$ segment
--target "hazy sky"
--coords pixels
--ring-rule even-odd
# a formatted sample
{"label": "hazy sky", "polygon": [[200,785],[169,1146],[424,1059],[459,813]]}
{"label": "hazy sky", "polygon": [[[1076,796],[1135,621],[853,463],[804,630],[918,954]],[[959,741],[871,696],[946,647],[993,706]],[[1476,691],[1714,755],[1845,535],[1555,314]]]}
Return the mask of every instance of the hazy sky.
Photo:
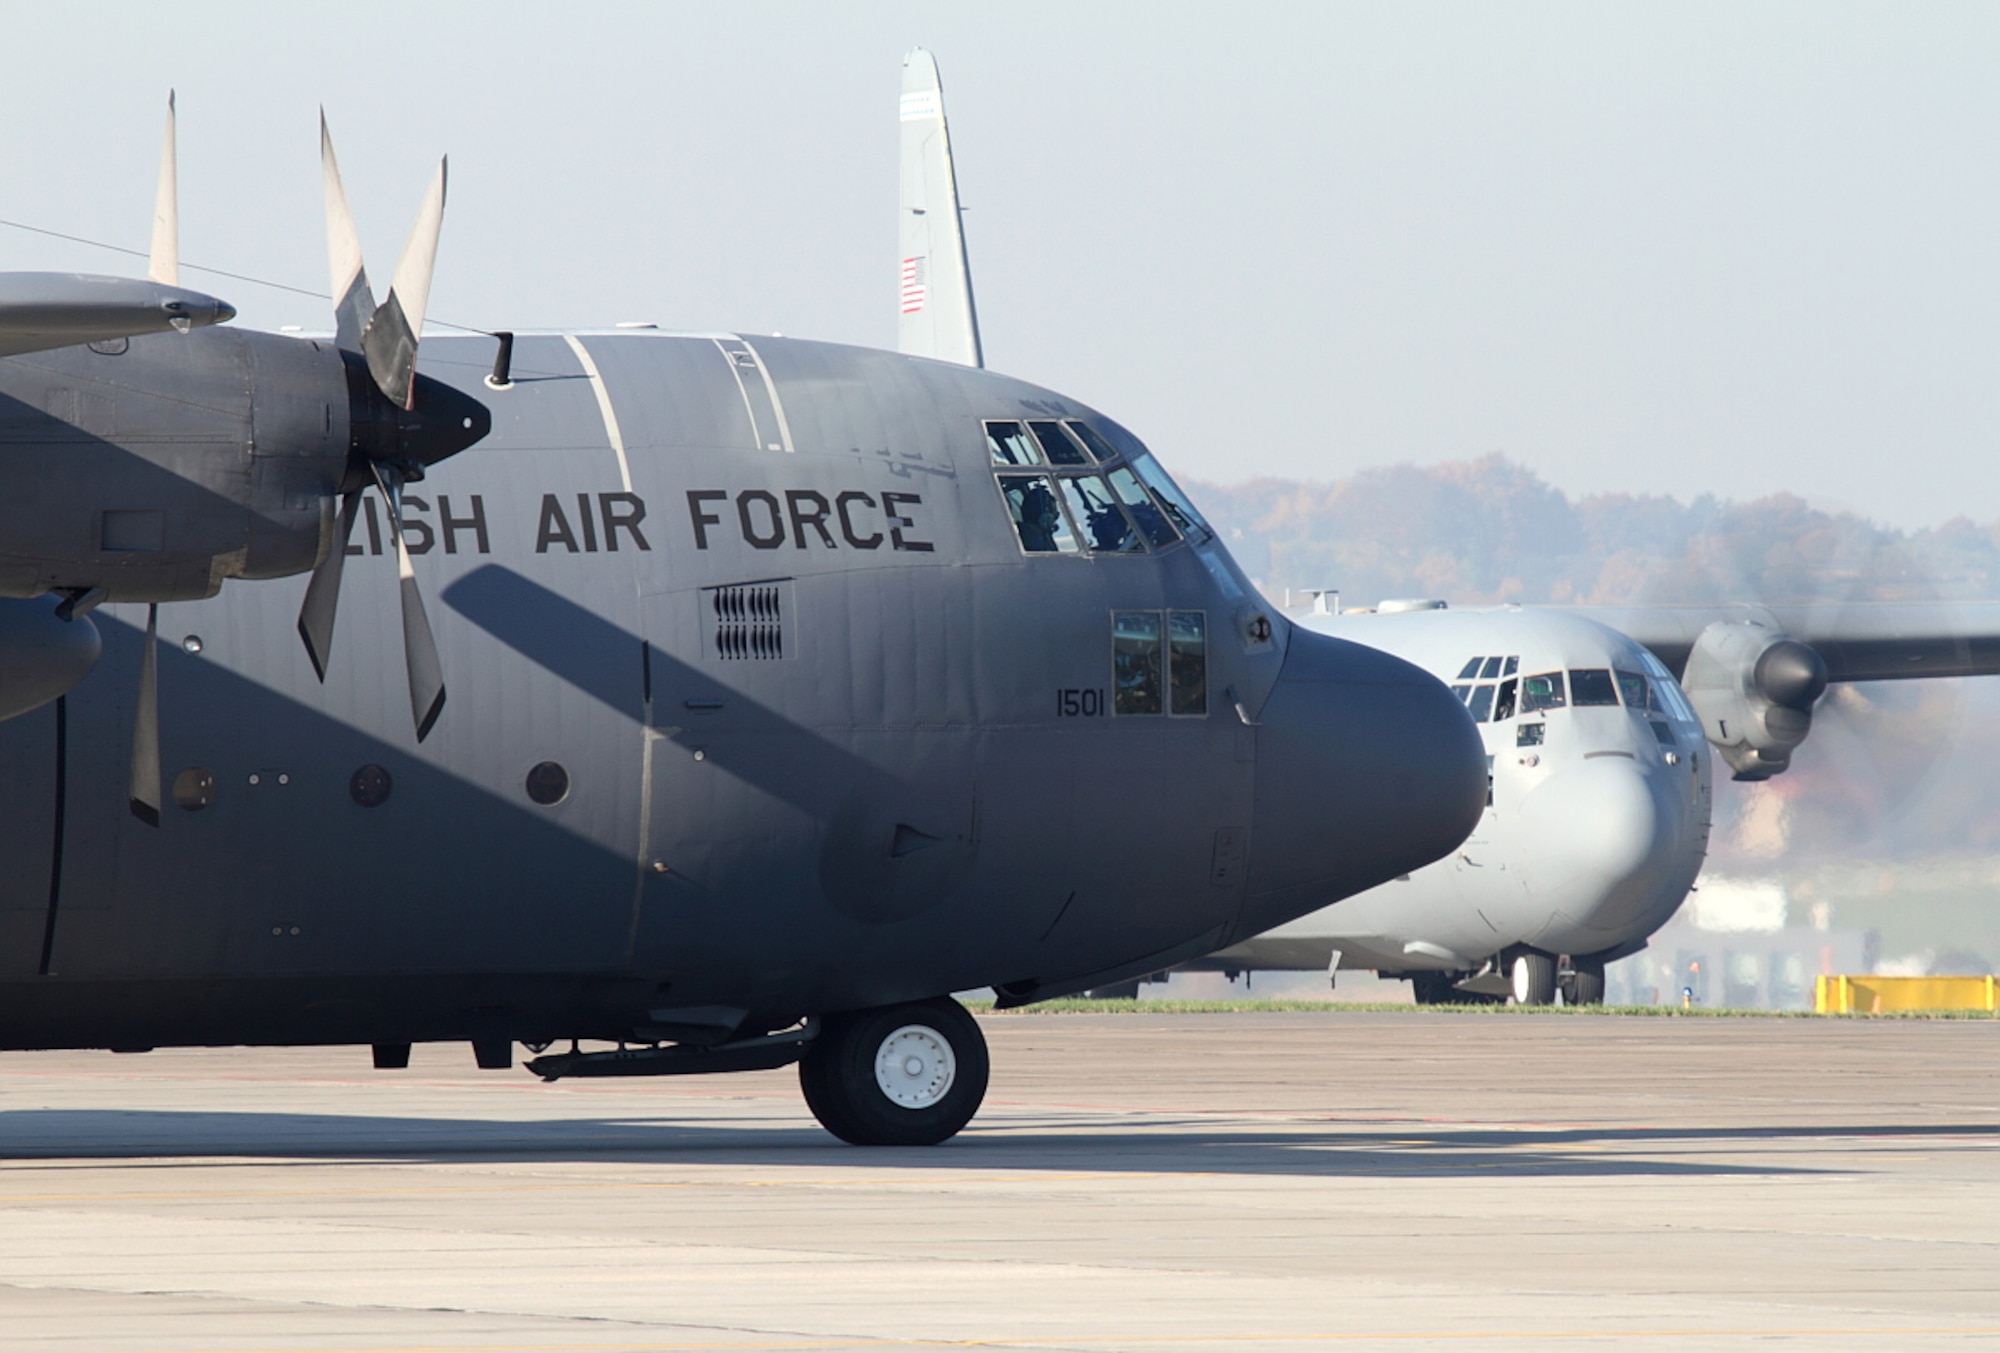
{"label": "hazy sky", "polygon": [[[1509,453],[1573,494],[1609,489],[1746,497],[1785,488],[1899,525],[2000,517],[2000,168],[2000,6],[1968,4],[1050,4],[441,4],[33,6],[10,12],[0,216],[144,248],[165,89],[180,90],[183,251],[188,261],[324,289],[315,115],[326,104],[377,285],[384,287],[435,155],[452,154],[451,196],[431,314],[484,328],[606,325],[619,320],[893,344],[896,95],[901,53],[919,42],[937,52],[945,80],[989,363],[1094,403],[1130,425],[1188,478],[1336,477],[1376,463]],[[143,271],[136,262],[0,228],[0,267]],[[320,303],[192,273],[259,327],[329,322]]]}

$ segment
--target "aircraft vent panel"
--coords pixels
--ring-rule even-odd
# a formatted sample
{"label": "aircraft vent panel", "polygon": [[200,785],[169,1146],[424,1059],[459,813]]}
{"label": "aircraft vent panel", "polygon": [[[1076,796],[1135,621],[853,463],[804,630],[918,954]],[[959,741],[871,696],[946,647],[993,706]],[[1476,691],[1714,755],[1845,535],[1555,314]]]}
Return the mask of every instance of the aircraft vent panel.
{"label": "aircraft vent panel", "polygon": [[713,587],[702,590],[703,618],[709,656],[721,660],[779,661],[789,656],[785,626],[789,579]]}

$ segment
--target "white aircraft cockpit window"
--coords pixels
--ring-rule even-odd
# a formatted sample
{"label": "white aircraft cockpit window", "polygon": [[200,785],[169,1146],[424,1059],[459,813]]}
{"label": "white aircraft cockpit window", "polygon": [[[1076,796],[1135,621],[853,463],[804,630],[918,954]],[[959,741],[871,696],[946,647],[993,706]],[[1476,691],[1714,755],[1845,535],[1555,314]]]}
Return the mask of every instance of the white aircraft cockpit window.
{"label": "white aircraft cockpit window", "polygon": [[1102,435],[1086,423],[1075,420],[1069,420],[1065,424],[1068,430],[1079,439],[1100,462],[1109,462],[1117,459],[1117,452]]}
{"label": "white aircraft cockpit window", "polygon": [[1114,713],[1118,715],[1160,714],[1163,710],[1161,661],[1162,617],[1158,611],[1113,613]]}
{"label": "white aircraft cockpit window", "polygon": [[1469,684],[1455,684],[1450,687],[1453,694],[1459,698],[1462,703],[1469,701],[1472,688]]}
{"label": "white aircraft cockpit window", "polygon": [[[1493,714],[1493,722],[1503,722],[1513,717],[1516,710],[1517,679],[1509,679],[1501,682],[1498,688]],[[1509,665],[1515,661],[1510,658]]]}
{"label": "white aircraft cockpit window", "polygon": [[1596,706],[1617,706],[1619,702],[1610,670],[1604,669],[1572,669],[1569,673],[1569,685],[1573,704],[1577,707]]}
{"label": "white aircraft cockpit window", "polygon": [[1563,672],[1559,671],[1529,676],[1522,680],[1520,709],[1523,714],[1544,710],[1564,708],[1567,702]]}
{"label": "white aircraft cockpit window", "polygon": [[1500,656],[1486,657],[1482,670],[1478,675],[1485,679],[1493,679],[1499,675],[1502,661]]}
{"label": "white aircraft cockpit window", "polygon": [[1501,676],[1514,676],[1518,669],[1518,656],[1508,656],[1505,660]]}
{"label": "white aircraft cockpit window", "polygon": [[1071,517],[1078,525],[1089,548],[1097,553],[1144,553],[1147,547],[1120,507],[1104,479],[1097,475],[1072,475],[1058,477]]}
{"label": "white aircraft cockpit window", "polygon": [[1477,656],[1468,660],[1458,673],[1458,680],[1470,680],[1478,677],[1484,659]]}
{"label": "white aircraft cockpit window", "polygon": [[1090,464],[1090,458],[1079,443],[1058,422],[1034,420],[1028,424],[1040,443],[1050,465],[1067,466],[1081,466]]}
{"label": "white aircraft cockpit window", "polygon": [[[1119,498],[1143,535],[1154,547],[1164,547],[1178,539],[1178,533],[1166,515],[1147,493],[1130,467],[1118,466],[1108,471],[1108,478]],[[1081,429],[1084,425],[1073,425]]]}
{"label": "white aircraft cockpit window", "polygon": [[1042,463],[1041,451],[1019,422],[991,420],[984,423],[991,462],[997,466],[1036,466]]}
{"label": "white aircraft cockpit window", "polygon": [[1079,546],[1047,475],[1000,475],[999,484],[1022,549],[1029,553],[1077,553]]}
{"label": "white aircraft cockpit window", "polygon": [[1700,722],[1674,677],[1655,655],[1646,650],[1641,650],[1640,661],[1652,678],[1653,709],[1662,709],[1678,721],[1692,723]]}
{"label": "white aircraft cockpit window", "polygon": [[1468,707],[1476,723],[1490,722],[1495,688],[1492,684],[1481,684],[1473,687],[1468,703]]}
{"label": "white aircraft cockpit window", "polygon": [[1627,708],[1638,713],[1644,713],[1652,707],[1649,686],[1646,676],[1618,668],[1613,674]]}
{"label": "white aircraft cockpit window", "polygon": [[1203,611],[1169,611],[1168,615],[1170,710],[1173,715],[1198,716],[1207,714],[1206,687],[1206,617]]}

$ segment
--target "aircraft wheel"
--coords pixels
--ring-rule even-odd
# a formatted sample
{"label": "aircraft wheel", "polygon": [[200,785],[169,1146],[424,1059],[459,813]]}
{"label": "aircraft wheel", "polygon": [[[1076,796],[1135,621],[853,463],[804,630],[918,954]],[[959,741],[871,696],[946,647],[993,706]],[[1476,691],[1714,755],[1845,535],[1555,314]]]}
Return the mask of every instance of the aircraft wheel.
{"label": "aircraft wheel", "polygon": [[1556,991],[1556,966],[1553,956],[1533,950],[1520,950],[1513,955],[1509,963],[1509,973],[1514,1003],[1521,1005],[1548,1005],[1554,1002]]}
{"label": "aircraft wheel", "polygon": [[1572,960],[1572,978],[1568,998],[1570,1004],[1581,1006],[1603,1004],[1605,996],[1605,981],[1604,968],[1601,963],[1580,962]]}
{"label": "aircraft wheel", "polygon": [[830,1133],[854,1145],[934,1145],[961,1130],[979,1108],[988,1083],[989,1063],[985,1041],[975,1019],[954,1001],[942,998],[828,1016],[800,1064],[800,1083],[811,1112]]}

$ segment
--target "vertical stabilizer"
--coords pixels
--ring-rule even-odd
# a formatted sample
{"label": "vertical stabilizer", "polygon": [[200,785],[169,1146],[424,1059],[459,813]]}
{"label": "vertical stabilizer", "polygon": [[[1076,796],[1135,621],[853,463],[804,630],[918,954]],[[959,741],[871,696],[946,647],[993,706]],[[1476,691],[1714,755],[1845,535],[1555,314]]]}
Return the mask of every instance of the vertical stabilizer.
{"label": "vertical stabilizer", "polygon": [[919,47],[905,56],[900,104],[901,154],[899,205],[899,352],[981,367],[983,361],[939,76],[933,56]]}

